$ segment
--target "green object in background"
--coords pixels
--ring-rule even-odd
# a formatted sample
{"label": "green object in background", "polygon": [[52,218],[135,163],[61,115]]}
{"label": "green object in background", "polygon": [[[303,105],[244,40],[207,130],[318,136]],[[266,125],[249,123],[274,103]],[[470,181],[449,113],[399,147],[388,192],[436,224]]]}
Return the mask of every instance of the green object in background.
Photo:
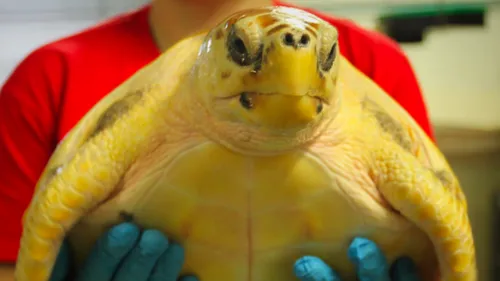
{"label": "green object in background", "polygon": [[388,10],[381,15],[378,20],[377,28],[380,32],[384,33],[398,42],[403,43],[422,42],[425,30],[430,27],[455,25],[480,26],[484,26],[484,20],[486,9],[486,4],[433,4],[421,5],[416,4],[412,5],[407,5],[388,8]]}

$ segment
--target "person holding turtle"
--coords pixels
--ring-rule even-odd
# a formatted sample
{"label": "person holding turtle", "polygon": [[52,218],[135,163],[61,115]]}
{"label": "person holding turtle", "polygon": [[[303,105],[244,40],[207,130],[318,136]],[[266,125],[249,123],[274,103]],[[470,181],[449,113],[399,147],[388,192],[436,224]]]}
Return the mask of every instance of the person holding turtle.
{"label": "person holding turtle", "polygon": [[[47,44],[35,50],[20,63],[2,87],[0,95],[0,205],[0,216],[4,225],[0,234],[0,281],[14,281],[13,272],[21,235],[21,218],[32,197],[36,183],[52,152],[65,135],[94,104],[142,67],[154,60],[158,55],[183,38],[209,28],[230,14],[242,9],[274,5],[293,6],[279,1],[251,0],[154,0],[149,4],[129,13],[122,14],[80,32]],[[112,228],[98,241],[79,276],[70,276],[70,249],[64,244],[57,260],[51,281],[76,280],[81,281],[196,281],[196,272],[189,276],[179,276],[184,258],[183,248],[155,229],[142,229],[131,223],[123,223]],[[434,138],[421,92],[414,73],[407,58],[395,43],[383,35],[362,28],[348,20],[336,18],[310,9],[304,9],[331,23],[338,29],[340,49],[343,55],[381,87],[408,111],[431,138]],[[346,254],[356,267],[359,281],[411,281],[418,280],[412,261],[404,257],[389,265],[380,249],[371,241],[358,236],[352,242]],[[327,265],[318,257],[304,256],[290,267],[300,281],[340,281],[334,265]]]}

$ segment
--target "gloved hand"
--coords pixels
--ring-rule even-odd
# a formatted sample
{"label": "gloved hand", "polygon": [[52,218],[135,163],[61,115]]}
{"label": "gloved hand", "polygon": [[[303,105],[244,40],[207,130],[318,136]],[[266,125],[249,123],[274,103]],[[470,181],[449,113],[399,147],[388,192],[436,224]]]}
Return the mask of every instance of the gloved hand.
{"label": "gloved hand", "polygon": [[[141,233],[138,227],[130,223],[124,223],[114,227],[104,235],[96,244],[85,264],[81,274],[76,277],[76,281],[91,281],[95,280],[110,281],[177,281],[184,261],[184,250],[179,244],[169,243],[168,239],[161,233],[155,230],[146,230]],[[351,244],[348,253],[350,260],[356,265],[359,281],[418,281],[414,266],[411,260],[403,257],[394,263],[390,271],[384,256],[378,247],[372,241],[362,238],[355,238]],[[294,268],[297,278],[302,281],[341,281],[337,274],[334,270],[317,257],[305,256],[297,261]],[[57,259],[50,281],[65,281],[69,270],[69,249],[67,243],[64,243]],[[193,276],[186,276],[179,279],[179,281],[199,281]]]}
{"label": "gloved hand", "polygon": [[[391,268],[387,263],[386,259],[382,252],[375,243],[367,239],[358,237],[353,240],[348,250],[348,257],[354,264],[356,268],[359,281],[418,281],[415,265],[409,258],[403,257],[395,261]],[[321,259],[313,256],[304,256],[295,262],[294,270],[295,274],[300,281],[342,281],[337,273]]]}
{"label": "gloved hand", "polygon": [[[163,234],[156,230],[146,230],[141,233],[138,227],[130,223],[122,223],[112,228],[99,239],[86,262],[80,275],[76,277],[76,281],[178,281],[199,281],[195,276],[186,276],[179,279],[179,275],[184,262],[184,250],[180,245],[170,242]],[[50,281],[65,281],[68,275],[70,254],[68,245],[65,241],[60,251]]]}

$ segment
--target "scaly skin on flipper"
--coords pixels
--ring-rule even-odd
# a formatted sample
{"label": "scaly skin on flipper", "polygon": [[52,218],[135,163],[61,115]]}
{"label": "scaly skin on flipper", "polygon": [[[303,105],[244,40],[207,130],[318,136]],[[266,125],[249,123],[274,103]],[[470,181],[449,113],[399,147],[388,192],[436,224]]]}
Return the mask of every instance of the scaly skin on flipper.
{"label": "scaly skin on flipper", "polygon": [[[174,81],[186,71],[195,57],[196,46],[201,44],[202,36],[196,36],[180,42],[148,66],[141,70],[99,102],[66,136],[53,154],[39,180],[33,201],[42,204],[31,204],[25,214],[22,244],[16,266],[16,280],[47,280],[53,266],[54,260],[65,234],[78,220],[84,214],[104,200],[113,192],[123,174],[144,147],[144,139],[149,137],[154,128],[152,120],[157,114],[157,101],[151,91],[164,92],[155,94],[165,99],[176,87],[167,82],[162,85],[151,83],[155,81]],[[119,116],[108,116],[108,121],[104,118],[107,112],[115,112],[108,110],[121,101],[127,101],[127,95],[133,97],[141,92],[143,106],[148,109],[128,107],[128,122],[121,121]],[[113,142],[113,135],[120,135],[129,130],[142,132],[139,134],[133,134],[124,142]],[[174,57],[179,61],[180,65],[166,63]],[[106,124],[110,119],[115,119],[113,124]],[[105,146],[107,150],[100,150]]]}
{"label": "scaly skin on flipper", "polygon": [[433,280],[438,273],[444,281],[476,280],[474,249],[465,200],[455,176],[439,151],[407,113],[376,85],[356,69],[339,54],[336,29],[308,13],[288,8],[265,8],[243,11],[230,17],[203,37],[190,38],[178,44],[157,60],[135,75],[97,105],[63,141],[45,171],[61,166],[58,173],[44,173],[26,217],[16,276],[17,281],[46,281],[64,234],[68,233],[79,263],[85,258],[90,247],[106,228],[124,218],[130,219],[144,227],[157,228],[184,245],[186,252],[185,272],[195,273],[203,281],[293,281],[292,265],[302,255],[317,255],[334,267],[345,281],[355,280],[354,269],[347,259],[345,251],[353,236],[364,236],[378,243],[391,261],[401,255],[407,255],[416,260],[424,280]]}
{"label": "scaly skin on flipper", "polygon": [[[386,138],[381,138],[378,132],[373,136],[373,140],[367,139],[367,143],[373,142],[378,143],[371,151],[374,162],[371,172],[383,197],[388,201],[391,206],[428,233],[436,248],[440,264],[443,280],[476,280],[477,276],[474,243],[467,212],[467,203],[458,181],[445,158],[439,150],[412,118],[397,103],[372,81],[368,79],[359,79],[365,76],[347,61],[343,59],[341,69],[342,81],[355,91],[366,95],[360,95],[363,109],[374,118],[386,135]],[[385,140],[383,145],[378,144],[379,140]]]}
{"label": "scaly skin on flipper", "polygon": [[[146,66],[107,95],[91,108],[87,114],[70,130],[57,147],[51,156],[43,172],[37,185],[37,189],[47,183],[57,171],[91,136],[102,129],[97,128],[102,120],[109,108],[124,101],[127,102],[127,98],[123,98],[129,96],[134,99],[144,91],[153,86],[163,79],[172,74],[162,71],[174,66],[170,66],[169,61],[180,53],[180,61],[182,61],[182,54],[187,54],[192,55],[201,43],[201,36],[197,35],[193,39],[180,42],[171,48],[168,52]],[[109,119],[119,118],[119,114],[114,114],[117,116],[109,116]],[[132,106],[136,101],[131,101]],[[190,64],[187,62],[185,66]]]}
{"label": "scaly skin on flipper", "polygon": [[[376,116],[379,122],[386,132],[390,134],[396,142],[400,144],[405,150],[409,150],[426,167],[430,169],[437,175],[443,179],[445,185],[452,190],[463,206],[467,210],[467,202],[456,177],[450,167],[442,153],[415,121],[392,97],[388,95],[374,82],[366,77],[362,72],[357,69],[347,60],[342,60],[341,69],[343,83],[347,84],[356,92],[360,94],[365,110]],[[382,119],[386,119],[385,125]]]}

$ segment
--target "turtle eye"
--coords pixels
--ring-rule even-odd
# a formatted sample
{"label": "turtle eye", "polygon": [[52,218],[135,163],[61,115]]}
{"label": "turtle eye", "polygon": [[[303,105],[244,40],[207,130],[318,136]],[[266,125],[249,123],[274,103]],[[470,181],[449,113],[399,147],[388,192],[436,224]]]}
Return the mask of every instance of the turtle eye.
{"label": "turtle eye", "polygon": [[253,62],[249,52],[242,38],[237,35],[234,25],[230,31],[227,38],[227,46],[230,58],[236,63],[241,66],[250,66]]}
{"label": "turtle eye", "polygon": [[336,56],[337,43],[334,43],[329,52],[328,55],[325,60],[320,63],[321,69],[326,72],[330,70],[332,67],[335,60]]}

